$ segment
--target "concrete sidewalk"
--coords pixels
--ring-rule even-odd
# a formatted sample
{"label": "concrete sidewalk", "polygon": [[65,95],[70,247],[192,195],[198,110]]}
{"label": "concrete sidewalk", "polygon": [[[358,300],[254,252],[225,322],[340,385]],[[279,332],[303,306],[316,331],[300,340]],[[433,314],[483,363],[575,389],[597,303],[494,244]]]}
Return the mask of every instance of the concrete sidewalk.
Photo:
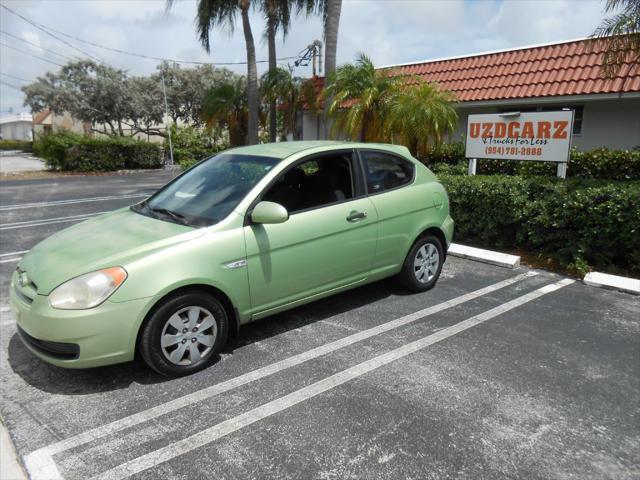
{"label": "concrete sidewalk", "polygon": [[0,153],[0,173],[11,173],[31,171],[40,171],[45,170],[45,165],[43,161],[37,157],[36,157],[31,154],[18,151],[4,151]]}
{"label": "concrete sidewalk", "polygon": [[14,446],[6,429],[3,423],[0,421],[0,480],[26,480],[27,478],[17,459],[17,455]]}

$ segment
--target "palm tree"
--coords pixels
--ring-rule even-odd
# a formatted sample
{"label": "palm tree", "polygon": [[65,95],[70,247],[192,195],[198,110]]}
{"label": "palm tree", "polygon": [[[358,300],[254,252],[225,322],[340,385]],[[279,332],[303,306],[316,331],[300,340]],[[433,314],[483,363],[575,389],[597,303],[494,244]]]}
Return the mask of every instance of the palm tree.
{"label": "palm tree", "polygon": [[[279,27],[282,31],[285,37],[290,23],[290,8],[292,0],[263,0],[262,6],[267,18],[267,31],[269,71],[273,73],[277,71],[276,38],[276,34]],[[277,117],[276,101],[272,100],[269,105],[269,134],[271,143],[276,141]]]}
{"label": "palm tree", "polygon": [[238,77],[218,85],[207,92],[203,100],[202,113],[202,118],[209,129],[220,126],[228,130],[229,137],[229,142],[232,147],[244,145],[246,140],[248,128],[248,107],[246,81],[244,77]]}
{"label": "palm tree", "polygon": [[604,19],[600,26],[596,29],[592,37],[603,40],[605,49],[602,65],[604,75],[610,78],[615,76],[621,69],[626,62],[637,66],[640,62],[640,0],[606,0],[605,13],[619,11],[614,16]]}
{"label": "palm tree", "polygon": [[282,68],[278,68],[274,71],[268,71],[262,77],[260,83],[261,92],[266,101],[280,106],[282,110],[284,122],[284,128],[283,137],[292,136],[295,140],[297,137],[297,119],[303,106],[313,109],[317,108],[317,101],[315,97],[315,89],[311,83],[298,77],[293,77],[290,72]]}
{"label": "palm tree", "polygon": [[335,119],[333,133],[340,131],[355,139],[363,141],[388,141],[391,137],[391,101],[396,98],[400,81],[387,71],[376,70],[372,61],[361,52],[356,58],[355,64],[346,64],[339,67],[328,81],[326,92],[327,97],[332,99],[329,105],[329,115]]}
{"label": "palm tree", "polygon": [[[268,46],[268,53],[269,71],[276,76],[277,65],[276,44],[275,39],[278,31],[282,31],[283,39],[287,35],[290,24],[292,11],[295,9],[297,14],[305,10],[308,16],[316,9],[316,0],[262,0],[261,7],[267,19],[266,34]],[[277,117],[276,101],[272,101],[269,106],[269,133],[271,142],[276,141]]]}
{"label": "palm tree", "polygon": [[391,102],[391,129],[395,137],[407,146],[413,155],[417,157],[425,153],[429,143],[440,144],[443,140],[445,135],[454,131],[457,125],[458,117],[454,107],[456,97],[452,92],[441,90],[438,84],[434,82],[426,82],[421,79],[417,78],[415,84],[407,85],[398,91]]}
{"label": "palm tree", "polygon": [[[258,143],[259,110],[258,97],[258,80],[254,39],[249,19],[249,10],[251,6],[251,0],[198,0],[196,19],[196,28],[199,39],[206,51],[210,53],[210,31],[215,27],[226,27],[233,31],[238,10],[240,12],[245,40],[247,60],[247,96],[248,110],[247,143],[252,144]],[[167,8],[171,7],[175,0],[167,0]]]}
{"label": "palm tree", "polygon": [[[336,69],[337,46],[339,25],[341,10],[342,0],[320,0],[321,5],[323,3],[324,19],[325,58],[325,79],[330,79],[333,75]],[[330,94],[325,101],[324,118],[324,137],[328,138],[328,121],[330,106],[333,103]]]}

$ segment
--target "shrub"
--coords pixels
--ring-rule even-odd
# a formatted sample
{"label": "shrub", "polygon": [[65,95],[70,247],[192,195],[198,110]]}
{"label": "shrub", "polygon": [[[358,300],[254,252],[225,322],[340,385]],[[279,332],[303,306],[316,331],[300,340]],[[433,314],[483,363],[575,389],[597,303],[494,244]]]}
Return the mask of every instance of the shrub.
{"label": "shrub", "polygon": [[33,141],[17,140],[0,140],[0,150],[17,150],[25,152],[33,152]]}
{"label": "shrub", "polygon": [[[575,148],[571,150],[567,173],[568,177],[621,180],[640,180],[640,150],[610,150],[606,148],[600,148],[587,152],[580,152]],[[497,174],[533,176],[556,176],[556,164],[551,162],[488,160],[478,160],[477,173],[481,175]],[[457,165],[467,162],[464,153],[464,145],[461,141],[430,148],[427,156],[421,161],[430,167],[440,164]]]}
{"label": "shrub", "polygon": [[162,166],[162,150],[160,145],[136,140],[128,137],[90,138],[68,132],[59,132],[39,138],[35,143],[35,154],[43,158],[49,168],[66,171],[110,171],[127,168],[133,169],[158,168]]}
{"label": "shrub", "polygon": [[[184,169],[188,168],[201,160],[209,157],[228,147],[226,144],[218,144],[203,130],[188,126],[177,129],[174,124],[171,128],[173,151],[174,163],[179,165]],[[165,152],[169,152],[169,147],[168,138],[165,138],[164,145]]]}
{"label": "shrub", "polygon": [[43,159],[49,169],[63,169],[63,165],[67,151],[73,146],[81,142],[83,138],[81,135],[66,131],[62,131],[57,133],[45,135],[38,137],[34,143],[34,154]]}
{"label": "shrub", "polygon": [[557,260],[560,264],[582,272],[589,267],[605,269],[620,269],[636,274],[640,273],[640,182],[607,182],[595,180],[570,179],[564,180],[549,177],[471,176],[440,174],[441,180],[448,190],[452,215],[456,223],[456,240],[475,244],[489,248],[523,248],[542,253]]}
{"label": "shrub", "polygon": [[125,169],[125,159],[118,148],[114,148],[114,145],[107,142],[99,141],[88,142],[84,141],[71,147],[67,152],[61,168],[62,170],[71,171],[111,171]]}

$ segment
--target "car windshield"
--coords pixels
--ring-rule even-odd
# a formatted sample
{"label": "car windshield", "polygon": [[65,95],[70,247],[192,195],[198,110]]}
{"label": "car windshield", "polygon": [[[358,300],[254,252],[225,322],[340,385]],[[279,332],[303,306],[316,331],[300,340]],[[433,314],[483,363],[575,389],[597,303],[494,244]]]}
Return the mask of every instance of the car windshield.
{"label": "car windshield", "polygon": [[215,224],[225,218],[268,171],[279,162],[278,158],[260,156],[223,153],[200,163],[172,182],[145,201],[131,208],[138,213],[185,225],[202,226]]}

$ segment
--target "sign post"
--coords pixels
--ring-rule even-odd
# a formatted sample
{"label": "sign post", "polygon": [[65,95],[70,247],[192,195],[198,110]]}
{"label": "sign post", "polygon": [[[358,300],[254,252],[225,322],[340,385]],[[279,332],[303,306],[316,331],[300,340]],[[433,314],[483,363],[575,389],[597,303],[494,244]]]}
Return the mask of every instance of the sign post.
{"label": "sign post", "polygon": [[468,120],[466,140],[466,156],[469,160],[468,175],[476,175],[477,159],[488,159],[557,162],[557,177],[566,178],[567,164],[569,157],[573,126],[573,110],[562,110],[560,111],[534,112],[512,112],[500,114],[487,114],[469,115]]}

